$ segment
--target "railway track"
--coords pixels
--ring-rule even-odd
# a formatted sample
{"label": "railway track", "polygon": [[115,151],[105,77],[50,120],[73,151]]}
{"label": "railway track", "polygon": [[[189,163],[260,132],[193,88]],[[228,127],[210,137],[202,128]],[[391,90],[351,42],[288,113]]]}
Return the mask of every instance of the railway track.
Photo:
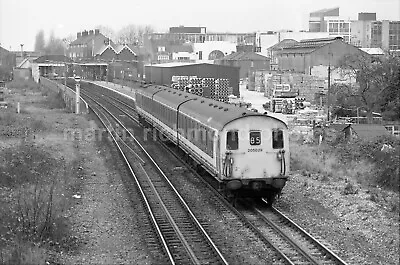
{"label": "railway track", "polygon": [[[228,264],[216,246],[180,195],[166,177],[161,170],[144,149],[138,150],[139,142],[133,148],[131,143],[122,139],[114,128],[114,120],[119,122],[117,118],[95,99],[82,91],[82,95],[91,102],[91,107],[93,111],[108,131],[110,136],[120,152],[139,190],[157,235],[154,239],[155,242],[153,252],[157,252],[157,256],[158,260],[172,264]],[[128,135],[133,139],[133,135]]]}
{"label": "railway track", "polygon": [[[221,198],[221,200],[214,200],[219,212],[223,215],[232,219],[236,218],[242,224],[235,224],[239,227],[241,226],[251,231],[257,238],[274,251],[273,264],[347,264],[316,240],[292,221],[275,209],[265,208],[261,209],[250,206],[239,212],[226,205],[226,201]],[[130,119],[135,119],[134,109],[131,105],[118,99],[107,99],[109,103],[122,112]],[[217,197],[221,195],[214,191],[214,196]],[[210,228],[210,224],[206,224],[205,227]],[[168,148],[171,153],[177,155]],[[196,259],[192,259],[192,261],[196,262]],[[101,97],[101,93],[97,96]],[[165,144],[163,148],[167,148]],[[120,105],[117,108],[116,104]],[[218,202],[225,201],[225,203]],[[207,182],[205,185],[209,185]]]}
{"label": "railway track", "polygon": [[267,201],[263,200],[258,203],[251,201],[242,200],[241,203],[240,212],[264,233],[268,235],[273,244],[277,245],[293,264],[315,264],[334,265],[332,264],[342,265],[346,264],[345,262],[320,242],[303,229],[292,220],[275,208],[267,206]]}

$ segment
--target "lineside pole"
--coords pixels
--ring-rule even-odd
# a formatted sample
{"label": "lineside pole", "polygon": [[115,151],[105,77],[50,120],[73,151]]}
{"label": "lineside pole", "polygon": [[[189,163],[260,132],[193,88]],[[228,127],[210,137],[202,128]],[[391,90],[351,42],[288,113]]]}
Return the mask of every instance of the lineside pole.
{"label": "lineside pole", "polygon": [[76,87],[75,94],[76,94],[75,101],[76,104],[75,109],[75,113],[78,114],[80,113],[80,78],[81,77],[77,76],[75,78],[76,83]]}

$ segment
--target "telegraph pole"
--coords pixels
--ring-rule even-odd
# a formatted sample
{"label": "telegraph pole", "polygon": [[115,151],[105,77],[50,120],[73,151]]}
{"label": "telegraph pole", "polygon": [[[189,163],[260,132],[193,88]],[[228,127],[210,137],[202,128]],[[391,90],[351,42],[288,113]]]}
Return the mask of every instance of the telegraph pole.
{"label": "telegraph pole", "polygon": [[327,100],[327,120],[329,123],[330,119],[330,101],[331,83],[331,57],[332,53],[329,45],[328,58],[329,62],[328,67],[328,83]]}
{"label": "telegraph pole", "polygon": [[327,101],[327,120],[329,123],[330,119],[330,95],[331,79],[331,67],[329,62],[328,71],[328,84]]}

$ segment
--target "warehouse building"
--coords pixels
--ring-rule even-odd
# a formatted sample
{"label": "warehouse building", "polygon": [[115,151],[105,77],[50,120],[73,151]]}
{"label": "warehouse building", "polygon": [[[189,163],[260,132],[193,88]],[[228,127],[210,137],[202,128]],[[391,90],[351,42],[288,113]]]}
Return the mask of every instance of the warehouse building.
{"label": "warehouse building", "polygon": [[358,48],[343,41],[342,37],[337,37],[333,38],[307,39],[284,47],[275,53],[278,61],[278,70],[291,71],[301,73],[311,74],[311,69],[315,66],[322,65],[327,66],[329,65],[334,66],[338,66],[340,61],[345,55],[367,54]]}
{"label": "warehouse building", "polygon": [[172,76],[186,76],[190,77],[195,76],[199,78],[229,79],[229,86],[232,87],[232,91],[235,96],[239,96],[239,72],[240,68],[233,66],[228,66],[205,63],[167,63],[161,64],[149,65],[145,66],[145,78],[146,82],[150,82],[154,84],[165,85],[171,86],[172,82]]}
{"label": "warehouse building", "polygon": [[240,51],[228,55],[216,61],[217,64],[231,66],[236,66],[240,67],[240,78],[249,77],[254,71],[259,70],[270,70],[270,58],[264,56],[252,51]]}

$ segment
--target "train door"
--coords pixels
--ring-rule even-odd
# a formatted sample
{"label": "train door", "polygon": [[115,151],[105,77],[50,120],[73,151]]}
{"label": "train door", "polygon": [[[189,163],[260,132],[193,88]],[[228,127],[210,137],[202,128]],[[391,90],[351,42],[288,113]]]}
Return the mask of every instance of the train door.
{"label": "train door", "polygon": [[240,157],[244,154],[240,149],[240,145],[239,130],[235,129],[229,129],[223,132],[222,137],[220,145],[221,147],[220,152],[221,150],[221,172],[223,177],[229,179],[237,179],[241,178],[240,171],[239,173],[240,164],[242,164]]}

